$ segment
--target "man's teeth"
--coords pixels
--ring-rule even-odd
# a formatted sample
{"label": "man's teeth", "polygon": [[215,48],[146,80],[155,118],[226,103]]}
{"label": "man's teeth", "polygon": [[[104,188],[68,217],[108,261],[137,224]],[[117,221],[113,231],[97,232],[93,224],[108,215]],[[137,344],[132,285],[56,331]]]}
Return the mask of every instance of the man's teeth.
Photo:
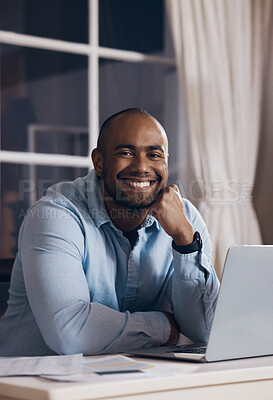
{"label": "man's teeth", "polygon": [[127,181],[128,184],[134,187],[137,187],[142,188],[150,186],[151,182],[150,184],[150,181],[142,182],[131,181]]}

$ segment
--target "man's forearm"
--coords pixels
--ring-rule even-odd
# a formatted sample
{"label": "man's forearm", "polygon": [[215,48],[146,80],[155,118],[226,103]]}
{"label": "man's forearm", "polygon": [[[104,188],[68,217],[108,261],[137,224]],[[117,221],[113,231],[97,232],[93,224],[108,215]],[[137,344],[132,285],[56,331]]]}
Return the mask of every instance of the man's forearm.
{"label": "man's forearm", "polygon": [[181,255],[177,253],[174,256],[174,271],[170,288],[170,296],[175,320],[179,327],[180,331],[194,342],[206,342],[208,338],[219,287],[219,282],[211,265],[205,254],[202,254],[201,258],[208,269],[205,271],[203,266],[199,264],[200,256],[199,251],[191,254]]}

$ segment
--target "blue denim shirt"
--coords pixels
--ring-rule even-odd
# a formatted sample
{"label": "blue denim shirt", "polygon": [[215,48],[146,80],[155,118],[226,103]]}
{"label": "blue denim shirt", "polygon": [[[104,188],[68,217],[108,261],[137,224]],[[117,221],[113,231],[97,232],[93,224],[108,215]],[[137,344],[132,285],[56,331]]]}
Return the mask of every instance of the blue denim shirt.
{"label": "blue denim shirt", "polygon": [[181,254],[172,248],[172,238],[166,234],[156,219],[149,214],[138,231],[138,238],[133,248],[120,230],[113,225],[105,207],[98,179],[93,169],[86,177],[55,185],[48,189],[47,194],[30,209],[20,229],[17,255],[12,274],[8,309],[0,321],[0,355],[23,355],[68,354],[81,352],[87,355],[120,352],[160,345],[168,341],[170,326],[167,318],[161,311],[164,304],[169,304],[182,333],[194,341],[207,341],[219,285],[215,272],[210,262],[211,244],[205,223],[196,209],[189,201],[183,199],[188,218],[195,229],[199,231],[203,240],[203,249],[190,254]]}

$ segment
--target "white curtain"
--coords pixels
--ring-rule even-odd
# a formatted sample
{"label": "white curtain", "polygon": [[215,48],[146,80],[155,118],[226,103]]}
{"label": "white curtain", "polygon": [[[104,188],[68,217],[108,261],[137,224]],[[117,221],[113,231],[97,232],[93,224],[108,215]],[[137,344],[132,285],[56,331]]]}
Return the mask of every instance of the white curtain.
{"label": "white curtain", "polygon": [[260,231],[252,201],[252,192],[255,174],[259,137],[261,94],[264,60],[268,41],[269,21],[272,0],[165,0],[174,42],[181,91],[187,111],[189,138],[195,180],[191,181],[189,188],[190,197],[195,202],[206,222],[211,235],[213,250],[213,260],[218,276],[221,276],[226,252],[229,246],[235,244],[261,244]]}

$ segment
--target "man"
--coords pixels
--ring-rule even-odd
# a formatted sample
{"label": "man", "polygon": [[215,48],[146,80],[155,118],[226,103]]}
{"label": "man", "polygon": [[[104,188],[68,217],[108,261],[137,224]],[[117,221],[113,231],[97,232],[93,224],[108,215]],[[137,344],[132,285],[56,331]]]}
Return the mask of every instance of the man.
{"label": "man", "polygon": [[[207,341],[219,284],[210,261],[211,246],[206,226],[199,213],[189,201],[182,199],[177,185],[167,186],[168,165],[168,144],[165,131],[158,121],[146,112],[138,109],[128,109],[112,116],[102,125],[97,147],[92,154],[94,169],[86,177],[55,185],[48,189],[47,194],[31,208],[22,225],[19,236],[19,248],[12,274],[9,305],[6,313],[0,322],[0,355],[33,355],[83,353],[87,355],[120,352],[154,346],[176,344],[179,331],[194,341]],[[163,307],[169,303],[170,309]]]}

